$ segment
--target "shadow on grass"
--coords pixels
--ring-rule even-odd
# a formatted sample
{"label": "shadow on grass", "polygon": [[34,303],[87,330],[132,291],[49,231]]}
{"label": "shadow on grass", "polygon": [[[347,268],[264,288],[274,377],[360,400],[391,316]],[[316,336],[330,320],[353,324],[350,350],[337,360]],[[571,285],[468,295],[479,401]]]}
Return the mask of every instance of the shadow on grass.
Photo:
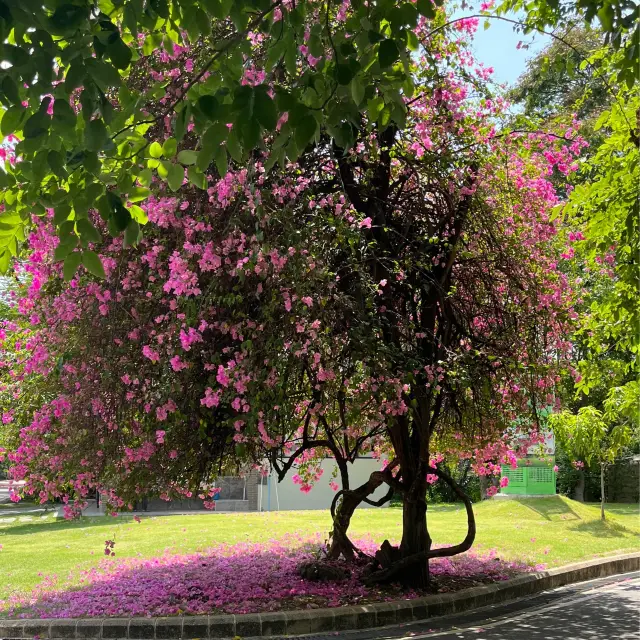
{"label": "shadow on grass", "polygon": [[3,517],[14,518],[29,516],[34,518],[40,514],[32,515],[28,513],[22,514],[18,513],[12,514],[7,514],[0,512],[0,529],[4,525],[9,525],[7,532],[11,535],[27,535],[39,533],[52,533],[60,531],[65,531],[90,527],[103,526],[113,524],[113,520],[104,517],[96,518],[82,518],[70,521],[62,519],[58,520],[30,521],[18,524],[8,523],[1,522]]}
{"label": "shadow on grass", "polygon": [[547,498],[521,498],[515,499],[518,503],[530,509],[540,515],[547,520],[583,520],[571,507],[568,503],[558,496],[550,496]]}
{"label": "shadow on grass", "polygon": [[[610,505],[605,503],[605,512],[613,514],[619,516],[627,516],[634,515],[640,517],[640,504],[633,503],[625,504],[618,503]],[[600,506],[598,502],[595,506]]]}
{"label": "shadow on grass", "polygon": [[636,532],[611,519],[604,520],[604,522],[600,520],[585,522],[569,527],[573,531],[584,533],[588,533],[594,536],[609,538],[631,536],[638,536]]}

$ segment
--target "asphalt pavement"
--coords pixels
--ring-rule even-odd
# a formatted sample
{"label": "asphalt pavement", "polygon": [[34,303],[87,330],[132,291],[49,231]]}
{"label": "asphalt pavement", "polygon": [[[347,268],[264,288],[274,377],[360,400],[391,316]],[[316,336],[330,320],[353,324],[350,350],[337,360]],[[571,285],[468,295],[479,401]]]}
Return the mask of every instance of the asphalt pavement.
{"label": "asphalt pavement", "polygon": [[429,640],[433,639],[444,640],[640,640],[640,572],[611,577],[564,587],[513,602],[422,622],[369,631],[340,633],[312,637],[336,640],[336,635],[342,640]]}

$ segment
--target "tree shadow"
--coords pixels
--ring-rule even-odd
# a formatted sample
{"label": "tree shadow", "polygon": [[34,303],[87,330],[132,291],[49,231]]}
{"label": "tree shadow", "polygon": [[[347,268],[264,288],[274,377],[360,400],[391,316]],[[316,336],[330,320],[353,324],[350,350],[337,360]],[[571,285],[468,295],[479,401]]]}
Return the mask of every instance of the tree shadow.
{"label": "tree shadow", "polygon": [[[38,533],[53,533],[59,531],[67,531],[71,529],[92,527],[109,525],[114,520],[108,517],[96,517],[98,518],[85,517],[75,520],[48,520],[43,523],[35,520],[38,514],[33,514],[25,513],[5,514],[0,511],[0,521],[5,517],[10,518],[15,518],[27,516],[33,517],[34,520],[26,522],[18,524],[6,523],[11,525],[7,532],[11,535],[28,535]],[[0,522],[0,530],[5,523]]]}
{"label": "tree shadow", "polygon": [[622,595],[602,592],[595,597],[575,601],[563,607],[546,610],[538,610],[527,615],[520,616],[515,620],[484,629],[479,625],[472,630],[461,630],[440,636],[441,640],[474,638],[472,640],[564,640],[568,639],[585,640],[601,640],[608,638],[619,640],[638,639],[638,615],[637,604],[630,593]]}
{"label": "tree shadow", "polygon": [[637,535],[637,533],[621,524],[610,519],[603,521],[600,520],[585,522],[569,527],[573,531],[587,533],[597,537],[623,537]]}
{"label": "tree shadow", "polygon": [[634,503],[624,504],[619,503],[617,504],[605,504],[605,509],[606,513],[610,513],[614,515],[621,516],[627,516],[631,515],[635,513],[638,516],[640,516],[640,505]]}
{"label": "tree shadow", "polygon": [[567,502],[558,496],[551,496],[547,498],[517,498],[515,501],[535,512],[547,520],[583,520],[571,507]]}

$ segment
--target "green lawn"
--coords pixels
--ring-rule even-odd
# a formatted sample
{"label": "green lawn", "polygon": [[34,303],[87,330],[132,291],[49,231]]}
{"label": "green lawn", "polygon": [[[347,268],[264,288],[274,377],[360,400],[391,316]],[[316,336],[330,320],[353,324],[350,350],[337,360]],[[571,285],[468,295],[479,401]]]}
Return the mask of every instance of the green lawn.
{"label": "green lawn", "polygon": [[[261,541],[289,534],[307,535],[328,530],[330,518],[325,511],[192,515],[143,518],[139,524],[128,517],[89,518],[71,522],[54,520],[51,514],[44,516],[0,513],[0,600],[10,594],[30,589],[46,575],[56,575],[64,582],[72,569],[89,567],[98,563],[103,554],[105,539],[115,539],[117,556],[156,555],[166,551],[185,552],[204,549],[213,542]],[[640,520],[637,505],[608,505],[608,521],[599,521],[599,505],[586,505],[558,497],[546,499],[490,501],[476,505],[478,532],[475,550],[497,549],[500,557],[517,559],[552,566],[624,551],[640,551]],[[354,538],[370,535],[380,542],[386,538],[397,540],[400,533],[401,512],[397,508],[358,510],[353,522],[351,532]],[[460,505],[433,505],[429,512],[430,531],[435,543],[450,544],[462,540],[466,531],[466,517]]]}

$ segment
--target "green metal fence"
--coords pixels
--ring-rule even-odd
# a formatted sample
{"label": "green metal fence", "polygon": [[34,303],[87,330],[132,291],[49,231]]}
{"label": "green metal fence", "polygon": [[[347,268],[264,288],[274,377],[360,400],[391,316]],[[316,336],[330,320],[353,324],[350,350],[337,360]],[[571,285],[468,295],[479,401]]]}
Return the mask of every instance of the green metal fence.
{"label": "green metal fence", "polygon": [[550,465],[531,464],[527,465],[526,462],[521,460],[516,470],[506,466],[502,466],[502,475],[509,479],[509,484],[500,490],[502,494],[521,495],[555,495],[556,491],[556,474]]}

